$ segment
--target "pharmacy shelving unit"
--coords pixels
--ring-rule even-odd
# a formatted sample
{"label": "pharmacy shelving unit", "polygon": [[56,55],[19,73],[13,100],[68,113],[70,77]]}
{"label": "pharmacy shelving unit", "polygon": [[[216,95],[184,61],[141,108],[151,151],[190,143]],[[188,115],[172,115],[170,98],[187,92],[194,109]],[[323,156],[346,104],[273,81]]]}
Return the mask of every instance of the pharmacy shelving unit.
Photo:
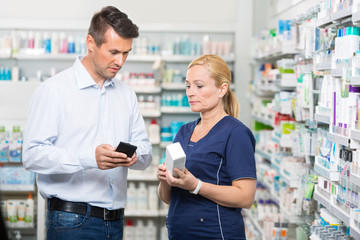
{"label": "pharmacy shelving unit", "polygon": [[[355,225],[355,220],[351,210],[340,206],[334,196],[331,195],[319,187],[316,187],[314,194],[314,198],[323,206],[326,208],[338,218],[350,227],[350,236],[356,239],[360,239],[360,232],[358,226]],[[352,12],[352,9],[344,9],[322,19],[317,20],[316,25],[319,28],[327,28],[333,26],[341,28],[343,26],[359,25],[360,21],[360,12]],[[360,130],[350,129],[349,137],[330,132],[330,127],[327,135],[328,139],[350,149],[358,149],[360,140]],[[314,169],[317,174],[322,176],[329,181],[333,182],[335,185],[340,179],[341,172],[336,171],[331,171],[319,164],[315,159]],[[329,73],[332,77],[342,77],[342,69],[331,69],[331,64],[327,63],[320,63],[319,66],[325,66],[327,67],[317,69],[317,70]],[[315,114],[315,120],[319,123],[331,125],[331,117],[327,114]],[[360,179],[358,174],[352,173],[350,175],[350,182],[355,185],[360,186]],[[350,83],[352,86],[360,86],[360,77],[352,77]],[[324,111],[328,113],[332,111]],[[317,158],[321,158],[319,155]]]}
{"label": "pharmacy shelving unit", "polygon": [[[332,109],[326,109],[322,108],[319,112],[313,111],[313,117],[310,121],[314,121],[315,128],[321,125],[324,128],[330,128],[327,134],[327,138],[332,141],[342,145],[346,148],[355,149],[359,149],[360,135],[360,130],[351,129],[349,135],[345,136],[331,132],[332,120],[330,114]],[[360,230],[350,210],[339,206],[335,198],[317,186],[314,193],[314,199],[336,216],[343,222],[350,227],[350,236],[356,239],[360,239]],[[359,26],[360,22],[360,11],[354,12],[350,9],[345,9],[327,16],[322,19],[317,20],[315,24],[317,28],[324,28],[346,26],[354,25]],[[321,160],[321,156],[315,156],[314,161],[309,167],[310,172],[323,177],[334,184],[338,184],[341,176],[339,171],[331,171],[320,164]],[[272,62],[281,58],[290,56],[297,51],[289,51],[276,49],[270,52],[257,56],[257,61],[266,62]],[[342,77],[342,69],[332,69],[331,62],[314,63],[315,67],[313,72],[321,72],[322,74],[328,74],[336,78]],[[279,171],[281,161],[261,148],[256,148],[257,155],[271,162],[271,167]],[[269,126],[273,126],[273,120],[263,115],[256,113],[252,113],[252,118],[257,121]],[[276,86],[255,86],[253,92],[264,92],[268,93],[275,90]],[[350,178],[351,183],[360,186],[360,175],[351,173]],[[285,9],[277,15],[290,16],[292,10],[298,14],[297,7]],[[360,86],[360,77],[352,77],[350,84]],[[272,140],[280,146],[280,140],[273,137]],[[313,11],[309,9],[309,11],[300,13],[304,16]],[[280,178],[287,182],[286,177],[280,173]],[[281,112],[281,110],[272,108],[272,111]],[[320,93],[316,89],[312,94]],[[315,1],[313,5],[319,3]],[[280,1],[274,1],[279,4]],[[318,110],[321,107],[316,106]],[[266,97],[272,96],[267,94]],[[252,224],[257,228],[255,223]],[[289,15],[287,11],[291,12]],[[262,228],[258,231],[261,232]]]}
{"label": "pharmacy shelving unit", "polygon": [[[35,80],[37,75],[37,70],[41,70],[43,74],[42,78],[46,78],[45,73],[55,66],[57,71],[70,67],[75,59],[80,54],[28,54],[23,52],[11,54],[11,51],[3,52],[0,51],[0,66],[3,65],[11,67],[19,66],[21,75],[30,76],[32,80],[28,82],[5,82],[0,81],[0,84],[8,84],[12,89],[9,93],[17,92],[19,89],[32,84],[37,85],[40,83]],[[236,30],[234,26],[220,24],[216,25],[211,24],[143,24],[138,26],[141,30],[140,37],[144,37],[161,42],[167,40],[175,40],[177,36],[187,35],[193,37],[197,40],[201,40],[204,35],[209,35],[212,40],[218,41],[225,40],[230,42],[235,46],[235,34]],[[78,36],[86,36],[86,30],[88,27],[88,22],[83,20],[61,21],[38,21],[34,20],[26,21],[18,21],[11,19],[4,19],[0,24],[0,33],[10,33],[12,30],[48,32],[54,31],[59,32],[72,33]],[[188,56],[178,55],[152,55],[136,54],[134,50],[129,56],[121,72],[151,72],[153,63],[159,59],[165,62],[166,66],[172,68],[179,68],[184,77],[188,63],[197,57],[197,55]],[[146,122],[154,118],[159,122],[161,126],[165,124],[169,125],[172,120],[189,121],[195,120],[199,114],[191,112],[190,108],[183,108],[161,107],[155,111],[141,111]],[[185,84],[167,83],[151,88],[134,88],[136,94],[160,96],[168,92],[180,92],[185,93]],[[166,210],[160,209],[156,211],[130,211],[125,213],[127,217],[134,219],[143,218],[154,218],[158,223],[163,225],[165,221]],[[45,239],[45,203],[39,195],[37,198],[37,239]],[[158,184],[154,174],[148,176],[146,173],[141,176],[129,174],[127,179],[136,183],[144,182],[153,185]],[[153,148],[153,153],[157,152],[160,158],[166,147],[171,142],[152,142]],[[233,71],[235,67],[235,59],[234,53],[223,57]],[[12,125],[18,123],[12,118],[6,120],[6,124]],[[28,100],[20,106],[23,110],[27,108]],[[27,88],[26,96],[32,92],[35,88]],[[5,107],[8,112],[12,107],[4,105],[0,104],[0,108]],[[14,99],[14,108],[17,108],[18,101]],[[25,128],[26,116],[22,119]],[[2,120],[0,116],[0,125]]]}
{"label": "pharmacy shelving unit", "polygon": [[[285,90],[286,91],[294,91],[296,87],[296,78],[292,75],[281,74],[285,75],[270,84],[259,84],[260,79],[254,79],[254,86],[252,100],[258,98],[267,100],[272,99],[277,92]],[[287,185],[289,189],[299,188],[301,184],[298,179],[293,178],[290,173],[281,167],[282,156],[277,155],[276,152],[268,152],[265,150],[257,147],[255,153],[268,163],[270,167],[276,171],[281,181]],[[278,60],[292,58],[297,54],[301,53],[300,51],[293,48],[287,48],[283,47],[264,54],[256,56],[254,65],[256,66],[266,62],[270,62],[273,63]],[[279,197],[277,197],[278,193],[274,193],[272,188],[267,184],[262,183],[268,190],[272,199],[279,207],[279,212],[283,219],[286,219],[290,224],[294,225],[303,224],[309,216],[295,215],[291,214],[287,208],[283,206]],[[256,112],[252,112],[252,119],[265,125],[269,126],[273,129],[276,129],[274,116],[271,114],[267,114],[262,111],[260,113]],[[283,139],[273,134],[271,140],[280,147],[291,147],[291,141]],[[275,112],[287,115],[291,115],[291,111],[289,109],[272,107],[272,111]],[[260,225],[253,223],[259,220],[256,219],[251,221],[256,229],[258,229]],[[264,229],[259,230],[259,231],[264,239]],[[254,219],[254,216],[250,215],[249,220]]]}
{"label": "pharmacy shelving unit", "polygon": [[[1,98],[0,103],[0,125],[4,125],[9,132],[13,126],[20,126],[21,130],[25,129],[29,100],[32,93],[39,84],[38,82],[24,82],[26,83],[0,81],[0,94]],[[44,235],[38,232],[44,225],[45,221],[44,219],[45,215],[44,208],[45,202],[38,193],[35,184],[0,184],[1,200],[18,199],[26,200],[28,193],[31,193],[36,204],[34,211],[35,220],[34,224],[35,228],[15,227],[16,228],[10,227],[8,229],[12,237],[17,230],[24,237],[35,236],[39,236],[39,239],[43,239]],[[21,162],[6,162],[0,164],[6,167],[22,167]]]}

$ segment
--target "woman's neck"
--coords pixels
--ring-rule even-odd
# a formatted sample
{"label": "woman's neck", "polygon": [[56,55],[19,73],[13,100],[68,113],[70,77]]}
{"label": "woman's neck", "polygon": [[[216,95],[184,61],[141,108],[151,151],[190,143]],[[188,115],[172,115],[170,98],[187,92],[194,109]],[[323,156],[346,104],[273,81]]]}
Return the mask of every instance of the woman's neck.
{"label": "woman's neck", "polygon": [[201,113],[201,120],[199,124],[203,130],[204,129],[211,128],[219,121],[224,117],[227,116],[226,112],[222,109],[215,109],[217,110],[207,113]]}

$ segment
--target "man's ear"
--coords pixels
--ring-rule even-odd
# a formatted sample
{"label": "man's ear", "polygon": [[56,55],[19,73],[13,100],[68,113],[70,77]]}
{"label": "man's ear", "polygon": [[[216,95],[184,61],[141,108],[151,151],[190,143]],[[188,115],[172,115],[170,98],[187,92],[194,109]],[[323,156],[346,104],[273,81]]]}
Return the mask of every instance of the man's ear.
{"label": "man's ear", "polygon": [[87,35],[86,40],[86,42],[87,48],[89,52],[93,52],[93,51],[96,46],[95,40],[94,39],[91,35]]}

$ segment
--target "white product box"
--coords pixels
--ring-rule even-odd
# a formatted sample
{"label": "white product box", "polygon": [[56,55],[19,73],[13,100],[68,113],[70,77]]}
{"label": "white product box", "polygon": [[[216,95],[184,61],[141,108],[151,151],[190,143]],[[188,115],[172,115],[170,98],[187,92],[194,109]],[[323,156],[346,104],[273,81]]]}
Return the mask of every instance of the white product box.
{"label": "white product box", "polygon": [[171,144],[166,147],[166,151],[165,164],[167,171],[170,171],[174,177],[178,177],[178,176],[173,170],[174,168],[178,168],[179,170],[184,171],[186,156],[179,142],[177,142],[172,144]]}

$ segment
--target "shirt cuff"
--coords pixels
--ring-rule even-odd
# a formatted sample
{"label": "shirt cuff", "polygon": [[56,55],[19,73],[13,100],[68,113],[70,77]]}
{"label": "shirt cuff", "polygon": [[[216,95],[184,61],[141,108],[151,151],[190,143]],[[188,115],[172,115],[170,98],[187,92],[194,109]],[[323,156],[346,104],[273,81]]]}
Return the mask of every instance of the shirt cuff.
{"label": "shirt cuff", "polygon": [[97,162],[96,161],[95,152],[93,148],[87,148],[89,149],[85,149],[79,152],[79,161],[81,165],[84,169],[97,168],[98,168]]}

